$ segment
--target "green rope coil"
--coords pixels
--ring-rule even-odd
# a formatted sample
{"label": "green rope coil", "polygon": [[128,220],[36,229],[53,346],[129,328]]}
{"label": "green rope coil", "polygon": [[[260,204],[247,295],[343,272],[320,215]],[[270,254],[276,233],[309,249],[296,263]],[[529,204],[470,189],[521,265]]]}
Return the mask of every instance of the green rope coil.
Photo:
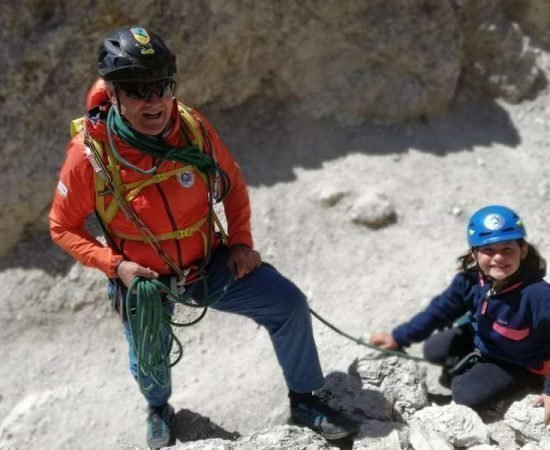
{"label": "green rope coil", "polygon": [[[183,347],[180,341],[174,333],[172,326],[182,327],[191,325],[202,319],[208,307],[212,306],[224,297],[234,279],[235,274],[231,273],[229,278],[218,295],[210,296],[208,290],[208,281],[204,281],[205,290],[203,302],[193,302],[183,296],[179,296],[162,282],[156,279],[148,279],[136,276],[128,289],[125,300],[126,304],[127,317],[130,330],[130,343],[136,355],[137,365],[137,381],[142,392],[146,393],[155,386],[165,387],[171,385],[171,373],[170,368],[178,363],[183,355]],[[163,303],[163,298],[170,302],[196,308],[203,308],[203,311],[197,319],[187,323],[175,322],[170,313]],[[171,361],[171,355],[175,346],[177,357]],[[144,377],[150,377],[152,382],[146,386]]]}

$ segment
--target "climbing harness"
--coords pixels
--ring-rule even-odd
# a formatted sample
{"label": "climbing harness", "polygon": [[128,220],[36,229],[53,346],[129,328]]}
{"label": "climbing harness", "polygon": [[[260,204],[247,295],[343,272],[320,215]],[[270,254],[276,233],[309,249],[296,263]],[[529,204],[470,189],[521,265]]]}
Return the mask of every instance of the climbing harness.
{"label": "climbing harness", "polygon": [[460,374],[464,372],[468,369],[482,360],[483,356],[479,350],[475,349],[474,351],[469,353],[462,358],[452,367],[447,369],[447,374],[452,377]]}
{"label": "climbing harness", "polygon": [[[110,108],[107,117],[107,129],[110,146],[105,146],[91,138],[81,119],[71,123],[71,131],[73,135],[83,129],[83,133],[86,153],[94,169],[94,182],[96,186],[96,211],[106,235],[131,240],[138,240],[151,245],[174,275],[165,282],[136,277],[127,291],[125,302],[126,317],[130,328],[131,344],[136,354],[138,369],[138,382],[143,393],[150,390],[153,385],[165,386],[170,384],[170,368],[181,359],[183,347],[171,328],[192,325],[202,319],[208,309],[225,295],[234,278],[233,273],[216,296],[210,295],[206,268],[211,259],[212,243],[212,231],[216,225],[223,242],[227,244],[227,236],[214,210],[214,203],[220,202],[229,194],[231,186],[229,177],[217,164],[207,130],[201,120],[182,104],[178,104],[182,127],[187,126],[197,144],[184,148],[169,147],[159,138],[143,135],[132,130],[116,112],[114,108]],[[185,172],[195,167],[208,188],[208,215],[188,228],[155,236],[133,209],[130,202],[145,187]],[[162,248],[159,242],[168,239],[181,239],[192,236],[196,231],[202,235],[204,246],[204,255],[193,278],[189,279],[191,268],[181,269]],[[113,132],[125,142],[144,153],[152,155],[158,161],[152,169],[144,171],[123,159],[117,148]],[[109,224],[119,209],[140,234],[134,235],[123,234],[109,229]],[[184,323],[174,320],[171,313],[179,305],[194,308],[202,308],[202,312],[193,320]],[[136,183],[122,184],[119,163],[149,177]],[[155,173],[165,159],[182,163],[183,167],[164,173]],[[198,300],[186,293],[186,283],[203,287]],[[113,199],[105,209],[105,193],[111,194]],[[144,377],[150,377],[152,384],[145,385]],[[205,223],[207,232],[203,231]]]}

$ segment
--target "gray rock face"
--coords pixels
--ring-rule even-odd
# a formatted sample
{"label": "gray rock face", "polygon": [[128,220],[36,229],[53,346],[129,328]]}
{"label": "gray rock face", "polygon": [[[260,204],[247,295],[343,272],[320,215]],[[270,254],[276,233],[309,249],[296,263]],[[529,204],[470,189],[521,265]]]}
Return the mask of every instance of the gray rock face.
{"label": "gray rock face", "polygon": [[0,153],[1,189],[0,212],[0,255],[20,239],[25,229],[37,223],[42,228],[68,138],[70,120],[83,114],[86,91],[94,79],[96,51],[102,37],[111,29],[149,18],[144,25],[162,33],[178,57],[179,77],[178,93],[184,101],[196,106],[209,103],[223,109],[240,105],[255,96],[266,96],[294,104],[308,114],[317,117],[332,117],[342,122],[355,123],[370,119],[397,121],[442,112],[452,98],[460,70],[460,43],[458,22],[448,1],[397,0],[390,9],[383,0],[331,2],[313,0],[297,3],[286,0],[281,2],[228,1],[180,2],[173,0],[160,3],[151,0],[102,2],[82,1],[77,10],[67,0],[53,3],[26,0],[19,2],[3,2],[0,6],[3,69],[0,74],[0,101],[3,117],[0,126],[4,138]]}
{"label": "gray rock face", "polygon": [[378,353],[370,352],[365,356],[354,363],[351,371],[354,375],[355,382],[348,380],[328,380],[325,388],[332,392],[334,398],[338,400],[338,404],[334,405],[351,413],[359,422],[366,418],[384,421],[395,421],[399,422],[411,416],[418,410],[427,405],[427,392],[425,384],[425,371],[413,361],[393,356],[380,358]]}
{"label": "gray rock face", "polygon": [[526,443],[537,443],[543,439],[550,440],[550,432],[543,422],[544,411],[542,407],[534,408],[531,404],[536,397],[532,394],[523,399],[512,404],[505,415],[505,423],[519,434]]}
{"label": "gray rock face", "polygon": [[[432,116],[445,111],[455,95],[458,80],[463,70],[466,79],[491,95],[518,102],[532,91],[540,74],[535,64],[533,53],[523,45],[522,34],[504,15],[500,1],[478,2],[471,0],[393,0],[390,4],[385,0],[325,2],[320,0],[265,2],[241,0],[189,2],[141,0],[130,2],[126,0],[102,1],[82,0],[76,9],[69,1],[43,2],[24,0],[0,3],[1,36],[4,43],[0,50],[3,66],[0,77],[1,134],[3,138],[0,153],[0,256],[20,240],[26,230],[45,230],[45,220],[68,138],[70,120],[84,113],[86,91],[94,80],[96,51],[102,37],[113,28],[138,22],[162,33],[178,58],[179,75],[178,96],[194,107],[209,104],[221,109],[239,106],[256,97],[282,102],[312,117],[329,118],[343,124],[355,124],[366,121],[396,122]],[[548,17],[543,1],[532,0],[524,13],[514,10],[525,32],[548,28],[540,17]]]}
{"label": "gray rock face", "polygon": [[490,0],[481,2],[474,0],[465,0],[460,2],[459,13],[464,41],[464,75],[470,83],[493,97],[499,97],[513,103],[517,103],[526,97],[535,89],[541,73],[535,63],[535,53],[526,46],[523,35],[518,27],[505,16],[500,0]]}
{"label": "gray rock face", "polygon": [[[460,447],[470,447],[476,445],[489,443],[489,435],[487,427],[485,426],[478,415],[471,409],[462,405],[451,404],[446,406],[435,406],[427,407],[415,413],[410,422],[424,431],[423,435],[429,437],[434,433],[447,444],[449,448]],[[430,448],[423,445],[422,448]],[[430,438],[426,440],[430,443]]]}
{"label": "gray rock face", "polygon": [[504,7],[507,15],[519,25],[525,33],[546,47],[550,47],[550,3],[545,0],[508,0],[503,2]]}

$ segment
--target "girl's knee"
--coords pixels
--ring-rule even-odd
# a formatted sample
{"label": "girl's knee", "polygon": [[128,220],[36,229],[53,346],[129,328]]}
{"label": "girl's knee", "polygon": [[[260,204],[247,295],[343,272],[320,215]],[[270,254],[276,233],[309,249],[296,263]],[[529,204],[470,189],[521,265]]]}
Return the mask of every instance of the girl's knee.
{"label": "girl's knee", "polygon": [[451,388],[453,401],[457,404],[463,405],[473,409],[475,409],[483,405],[488,400],[484,394],[467,383],[461,383],[459,379],[454,379],[451,384]]}

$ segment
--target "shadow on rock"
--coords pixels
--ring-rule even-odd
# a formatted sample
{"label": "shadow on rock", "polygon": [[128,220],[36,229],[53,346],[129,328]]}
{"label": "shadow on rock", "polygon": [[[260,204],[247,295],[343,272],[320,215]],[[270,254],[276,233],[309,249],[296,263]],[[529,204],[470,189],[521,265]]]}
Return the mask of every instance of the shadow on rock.
{"label": "shadow on rock", "polygon": [[210,419],[192,411],[185,409],[180,409],[175,415],[172,420],[172,446],[178,441],[183,442],[181,443],[210,439],[236,440],[242,436],[237,432],[230,432],[213,423]]}
{"label": "shadow on rock", "polygon": [[448,153],[471,150],[476,146],[491,146],[499,144],[509,147],[517,147],[521,141],[518,132],[505,109],[491,99],[472,97],[456,102],[451,111],[443,115],[414,122],[386,125],[368,123],[354,126],[344,126],[329,118],[317,119],[307,115],[291,104],[263,98],[253,98],[243,105],[223,112],[209,111],[206,106],[203,111],[220,132],[222,138],[236,157],[244,171],[247,181],[251,186],[270,185],[295,179],[294,168],[319,169],[327,161],[343,157],[348,154],[387,155],[403,153],[413,149],[442,156]]}
{"label": "shadow on rock", "polygon": [[354,362],[346,373],[342,372],[333,372],[327,375],[324,386],[318,395],[333,408],[345,412],[358,426],[358,432],[355,439],[374,438],[382,438],[390,434],[393,430],[402,428],[402,416],[387,399],[382,392],[372,389],[365,389],[359,377]]}
{"label": "shadow on rock", "polygon": [[12,268],[17,267],[26,269],[37,268],[41,269],[51,275],[65,275],[75,263],[74,259],[51,241],[49,232],[45,231],[40,233],[36,233],[28,236],[22,240],[6,255],[0,259],[0,272]]}

